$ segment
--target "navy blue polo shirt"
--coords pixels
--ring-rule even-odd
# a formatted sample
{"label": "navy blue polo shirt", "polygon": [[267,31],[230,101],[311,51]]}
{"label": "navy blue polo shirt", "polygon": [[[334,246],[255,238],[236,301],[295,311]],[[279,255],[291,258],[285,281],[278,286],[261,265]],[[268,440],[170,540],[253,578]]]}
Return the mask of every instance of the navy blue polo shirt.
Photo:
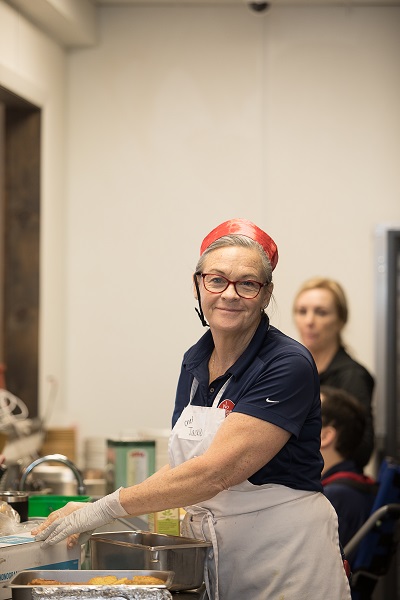
{"label": "navy blue polo shirt", "polygon": [[319,379],[313,358],[307,349],[269,324],[268,318],[264,317],[249,345],[236,362],[225,374],[209,384],[208,362],[214,346],[211,332],[207,331],[198,342],[185,353],[178,383],[172,424],[175,424],[185,406],[189,403],[191,387],[194,377],[199,383],[192,405],[212,406],[214,398],[224,383],[232,377],[220,400],[230,400],[234,405],[233,412],[239,412],[267,421],[284,429],[292,434],[285,446],[268,463],[248,479],[253,485],[260,485],[270,483],[280,484],[296,489],[315,491],[322,491],[321,476],[323,462],[320,449],[321,415]]}
{"label": "navy blue polo shirt", "polygon": [[[352,480],[346,482],[346,478],[345,473],[353,473],[359,475],[363,475],[362,470],[351,460],[345,460],[335,465],[325,472],[322,480],[324,492],[326,496],[332,504],[338,516],[339,530],[339,538],[343,547],[348,543],[353,536],[360,528],[370,515],[376,494],[376,487],[371,484],[366,483],[361,487],[354,486]],[[330,476],[342,472],[345,477],[341,480],[326,482]]]}

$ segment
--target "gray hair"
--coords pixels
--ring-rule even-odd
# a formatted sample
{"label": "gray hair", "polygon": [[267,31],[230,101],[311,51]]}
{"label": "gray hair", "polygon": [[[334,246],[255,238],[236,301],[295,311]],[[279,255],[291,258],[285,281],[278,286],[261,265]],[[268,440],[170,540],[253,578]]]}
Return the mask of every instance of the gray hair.
{"label": "gray hair", "polygon": [[203,270],[204,263],[209,253],[216,249],[229,246],[237,246],[256,249],[260,255],[266,283],[271,283],[272,279],[272,267],[269,259],[262,246],[257,242],[246,236],[234,234],[230,234],[222,237],[214,241],[205,251],[201,256],[196,266],[196,273],[201,273]]}

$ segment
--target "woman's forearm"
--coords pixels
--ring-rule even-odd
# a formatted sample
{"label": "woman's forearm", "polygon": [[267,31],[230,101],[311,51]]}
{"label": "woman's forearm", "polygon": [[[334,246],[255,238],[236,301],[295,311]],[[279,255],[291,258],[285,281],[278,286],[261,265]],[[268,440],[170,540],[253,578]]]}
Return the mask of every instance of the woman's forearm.
{"label": "woman's forearm", "polygon": [[287,441],[290,436],[288,432],[267,422],[242,414],[232,414],[225,421],[218,431],[211,445],[203,455],[191,459],[173,468],[165,467],[138,485],[120,490],[120,500],[124,509],[132,516],[156,512],[169,508],[189,506],[212,498],[220,492],[246,480],[270,460]]}
{"label": "woman's forearm", "polygon": [[187,506],[214,497],[222,488],[220,478],[205,468],[203,457],[196,457],[172,469],[168,466],[163,468],[140,484],[122,489],[120,493],[120,501],[123,507],[129,515],[134,516],[160,511],[170,508]]}

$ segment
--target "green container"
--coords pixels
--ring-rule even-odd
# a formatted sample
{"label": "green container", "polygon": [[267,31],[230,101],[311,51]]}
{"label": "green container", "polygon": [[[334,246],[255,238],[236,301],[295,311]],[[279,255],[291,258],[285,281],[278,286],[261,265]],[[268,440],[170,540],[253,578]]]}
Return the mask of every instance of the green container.
{"label": "green container", "polygon": [[155,472],[155,440],[107,440],[108,452],[107,478],[108,480],[108,491],[112,491],[120,487],[132,486],[140,483]]}
{"label": "green container", "polygon": [[29,496],[28,507],[28,517],[47,517],[52,512],[64,506],[70,501],[77,502],[87,502],[91,500],[90,496],[81,495],[73,496],[49,495],[33,495]]}

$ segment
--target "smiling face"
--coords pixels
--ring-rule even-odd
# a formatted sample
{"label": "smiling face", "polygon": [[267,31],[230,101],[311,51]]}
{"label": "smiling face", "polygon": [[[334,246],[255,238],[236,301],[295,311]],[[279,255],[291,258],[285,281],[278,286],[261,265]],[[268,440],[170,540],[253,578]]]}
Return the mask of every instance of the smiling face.
{"label": "smiling face", "polygon": [[316,288],[302,291],[297,298],[294,307],[294,315],[295,323],[300,334],[302,343],[313,353],[317,352],[333,350],[339,347],[340,343],[340,333],[344,325],[339,317],[333,294],[329,290],[320,288]]}
{"label": "smiling face", "polygon": [[[201,277],[199,277],[199,284],[201,299],[201,304],[207,321],[214,332],[231,332],[235,334],[242,333],[254,332],[260,321],[262,309],[268,305],[272,291],[272,284],[261,289],[257,297],[252,299],[244,299],[237,294],[233,285],[229,285],[225,291],[217,294],[208,292],[205,288]],[[235,246],[226,246],[214,250],[208,254],[202,267],[202,273],[213,273],[224,276],[231,281],[239,281],[250,280],[265,282],[265,275],[260,254],[258,249]]]}

